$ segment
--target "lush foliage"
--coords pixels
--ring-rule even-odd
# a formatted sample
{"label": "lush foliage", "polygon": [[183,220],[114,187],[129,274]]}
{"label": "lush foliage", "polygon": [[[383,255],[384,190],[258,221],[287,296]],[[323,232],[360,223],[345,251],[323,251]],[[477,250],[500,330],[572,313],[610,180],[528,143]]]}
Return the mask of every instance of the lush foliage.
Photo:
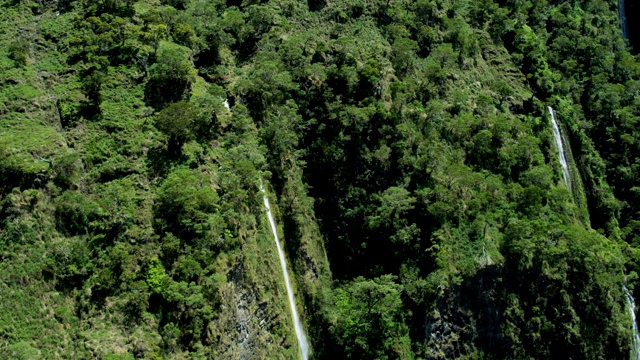
{"label": "lush foliage", "polygon": [[[640,267],[640,131],[640,63],[620,34],[616,0],[548,1],[380,1],[101,0],[62,2],[0,0],[0,297],[0,352],[12,358],[296,358],[297,350],[277,257],[263,211],[258,178],[266,180],[295,280],[297,299],[317,358],[628,358],[631,344],[631,320],[625,307],[623,285],[633,290]],[[573,192],[565,187],[545,106],[554,106],[569,150]]]}

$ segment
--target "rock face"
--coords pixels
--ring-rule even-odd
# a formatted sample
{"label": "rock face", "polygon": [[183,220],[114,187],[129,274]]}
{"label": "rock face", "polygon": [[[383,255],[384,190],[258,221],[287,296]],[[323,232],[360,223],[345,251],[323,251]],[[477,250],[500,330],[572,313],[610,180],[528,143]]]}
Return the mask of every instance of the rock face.
{"label": "rock face", "polygon": [[429,359],[450,359],[473,353],[478,345],[482,344],[482,350],[496,354],[502,354],[508,342],[501,335],[501,325],[504,320],[504,305],[500,298],[500,287],[501,283],[500,274],[502,270],[499,266],[486,266],[472,278],[459,285],[453,286],[440,296],[426,315],[424,321],[424,333],[429,349]]}
{"label": "rock face", "polygon": [[223,291],[223,303],[221,307],[221,315],[208,326],[213,339],[220,344],[217,355],[219,358],[230,359],[251,359],[264,356],[268,354],[265,350],[269,348],[268,344],[273,344],[273,340],[269,335],[273,324],[267,313],[267,303],[258,301],[252,291],[232,282],[228,284]]}
{"label": "rock face", "polygon": [[251,284],[246,276],[242,258],[240,258],[228,275],[228,283],[220,288],[221,301],[219,315],[208,326],[208,337],[213,344],[218,344],[215,357],[221,359],[240,359],[244,360],[260,358],[286,358],[281,353],[282,347],[291,348],[291,344],[287,336],[283,336],[282,330],[290,327],[286,313],[277,312],[276,308],[260,295],[256,289],[265,284]]}

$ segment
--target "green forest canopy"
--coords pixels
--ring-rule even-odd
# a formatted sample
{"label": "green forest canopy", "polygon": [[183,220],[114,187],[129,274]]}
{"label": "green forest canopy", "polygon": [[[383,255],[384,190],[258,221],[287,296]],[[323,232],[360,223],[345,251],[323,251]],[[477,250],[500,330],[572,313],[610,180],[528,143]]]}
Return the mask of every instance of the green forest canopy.
{"label": "green forest canopy", "polygon": [[[311,340],[314,358],[446,359],[455,358],[629,358],[632,329],[623,291],[625,284],[636,297],[640,257],[640,131],[640,63],[621,34],[616,1],[371,0],[367,1],[113,0],[52,1],[0,0],[0,353],[7,358],[297,358],[284,290],[258,187],[259,176],[266,178],[296,284],[298,302]],[[546,106],[555,108],[571,154],[572,193],[564,184]]]}

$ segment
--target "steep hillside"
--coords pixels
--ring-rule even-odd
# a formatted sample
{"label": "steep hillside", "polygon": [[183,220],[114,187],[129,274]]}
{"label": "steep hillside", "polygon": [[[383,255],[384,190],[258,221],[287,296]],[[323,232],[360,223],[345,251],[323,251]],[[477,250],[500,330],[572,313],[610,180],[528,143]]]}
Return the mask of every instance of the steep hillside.
{"label": "steep hillside", "polygon": [[[265,160],[268,148],[260,144],[259,129],[241,106],[225,110],[225,90],[200,76],[193,64],[193,50],[169,41],[172,37],[162,17],[177,17],[177,10],[152,3],[4,3],[2,15],[2,120],[0,134],[2,193],[2,310],[0,351],[8,358],[103,358],[129,356],[149,358],[222,357],[258,358],[269,357],[295,358],[297,353],[282,276],[257,185],[259,174],[270,177]],[[279,217],[301,224],[287,229],[296,242],[296,257],[307,261],[296,265],[300,291],[310,303],[319,301],[320,288],[329,287],[327,260],[304,193],[280,209]],[[206,46],[185,22],[183,31],[201,46]],[[298,185],[294,176],[286,185],[294,191]],[[196,11],[217,11],[221,4],[213,5]]]}
{"label": "steep hillside", "polygon": [[[60,1],[0,0],[0,354],[0,358],[171,358],[299,358],[299,353],[278,256],[258,184],[264,179],[287,256],[298,308],[311,342],[312,358],[413,359],[630,358],[633,328],[624,289],[635,295],[640,263],[639,163],[640,68],[621,32],[616,0],[548,1],[453,0],[383,1],[102,0]],[[563,143],[571,181],[564,181],[556,140]],[[553,109],[561,136],[554,139],[548,106]]]}

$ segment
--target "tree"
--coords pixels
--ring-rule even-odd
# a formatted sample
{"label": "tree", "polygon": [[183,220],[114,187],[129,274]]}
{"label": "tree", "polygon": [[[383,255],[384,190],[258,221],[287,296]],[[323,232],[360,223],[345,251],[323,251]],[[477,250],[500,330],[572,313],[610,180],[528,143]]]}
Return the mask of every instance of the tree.
{"label": "tree", "polygon": [[398,72],[403,74],[407,72],[411,67],[414,60],[415,54],[418,49],[418,45],[416,41],[404,37],[396,40],[393,44],[393,62],[394,66]]}
{"label": "tree", "polygon": [[102,71],[93,69],[81,79],[81,89],[83,93],[89,101],[89,102],[95,106],[99,106],[102,100],[100,92],[106,74]]}
{"label": "tree", "polygon": [[372,231],[382,235],[381,237],[388,236],[389,240],[395,243],[403,243],[407,245],[412,245],[419,234],[416,224],[410,224],[406,218],[408,213],[413,210],[416,199],[412,197],[410,192],[403,188],[395,187],[390,187],[380,195],[373,195],[374,203],[380,203],[377,207],[371,207],[375,212],[366,218],[368,225]]}
{"label": "tree", "polygon": [[31,346],[28,342],[24,341],[20,341],[7,347],[6,351],[6,355],[14,359],[22,360],[33,359],[40,359],[41,355],[39,350]]}
{"label": "tree", "polygon": [[198,126],[198,111],[190,103],[183,101],[171,104],[156,115],[155,126],[169,137],[169,149],[175,153],[181,150],[183,144],[188,141],[195,139]]}
{"label": "tree", "polygon": [[163,24],[148,24],[147,28],[142,33],[142,41],[147,45],[152,47],[155,54],[157,54],[159,48],[162,41],[166,39],[168,31],[167,25]]}
{"label": "tree", "polygon": [[386,275],[370,280],[360,277],[343,287],[336,289],[334,293],[336,308],[335,318],[330,329],[337,343],[343,347],[344,354],[350,357],[367,359],[382,358],[406,358],[410,351],[408,329],[403,320],[403,307],[401,297],[401,287],[395,283],[395,277],[391,275]]}
{"label": "tree", "polygon": [[29,48],[29,44],[26,40],[20,39],[12,42],[9,46],[9,56],[18,66],[22,67],[26,66],[28,59]]}
{"label": "tree", "polygon": [[146,282],[150,290],[155,293],[163,293],[164,289],[169,281],[169,278],[167,274],[163,265],[160,260],[156,258],[152,258],[149,263],[147,272],[146,277]]}
{"label": "tree", "polygon": [[196,72],[191,57],[191,52],[188,48],[169,42],[162,42],[158,50],[156,63],[151,66],[149,70],[150,78],[145,90],[145,94],[148,102],[157,108],[161,108],[166,104],[172,102],[176,102],[187,98],[190,94],[191,86],[195,81]]}
{"label": "tree", "polygon": [[117,35],[115,36],[118,38],[121,47],[125,46],[127,38],[133,38],[140,32],[139,27],[131,23],[127,18],[115,17],[110,25],[114,28],[113,29]]}
{"label": "tree", "polygon": [[175,41],[181,45],[193,48],[197,42],[197,38],[195,32],[189,24],[180,22],[173,26],[172,31],[172,37]]}
{"label": "tree", "polygon": [[179,169],[169,174],[157,193],[157,212],[159,225],[163,231],[170,231],[181,239],[187,241],[199,236],[206,236],[210,238],[216,238],[223,233],[224,224],[220,215],[216,214],[218,207],[218,196],[211,186],[209,177],[197,171],[186,169]]}
{"label": "tree", "polygon": [[251,109],[257,113],[256,115],[263,116],[269,106],[286,101],[289,96],[289,92],[295,91],[298,87],[294,82],[290,73],[282,70],[283,64],[280,62],[265,60],[255,65],[247,75],[238,81],[237,88],[237,92],[246,97]]}

